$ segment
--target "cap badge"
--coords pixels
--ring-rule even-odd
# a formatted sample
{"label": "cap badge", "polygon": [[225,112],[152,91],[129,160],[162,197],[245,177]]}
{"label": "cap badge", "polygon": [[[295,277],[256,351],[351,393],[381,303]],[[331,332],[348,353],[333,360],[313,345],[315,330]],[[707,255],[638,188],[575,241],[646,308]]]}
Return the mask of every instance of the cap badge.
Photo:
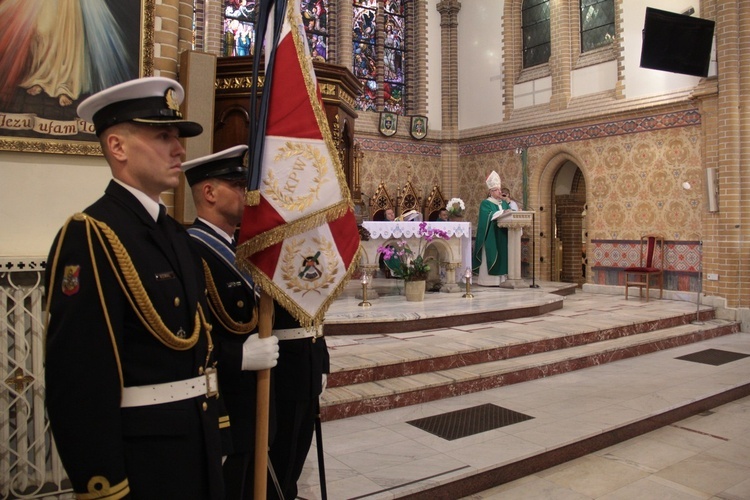
{"label": "cap badge", "polygon": [[179,106],[175,97],[175,91],[173,88],[169,88],[165,93],[165,100],[168,108],[174,111],[176,116],[181,118],[182,116]]}

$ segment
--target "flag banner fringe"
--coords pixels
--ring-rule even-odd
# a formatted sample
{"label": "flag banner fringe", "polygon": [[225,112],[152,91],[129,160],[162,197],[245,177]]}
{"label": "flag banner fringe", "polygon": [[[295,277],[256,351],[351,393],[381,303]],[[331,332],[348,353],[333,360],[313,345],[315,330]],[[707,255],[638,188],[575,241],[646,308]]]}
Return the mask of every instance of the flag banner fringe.
{"label": "flag banner fringe", "polygon": [[350,200],[343,200],[335,205],[327,207],[314,213],[295,221],[282,224],[251,238],[239,245],[237,251],[237,255],[241,255],[249,257],[253,254],[259,252],[284,240],[290,238],[339,219],[352,209]]}
{"label": "flag banner fringe", "polygon": [[245,198],[245,206],[255,206],[259,205],[260,201],[260,190],[253,190],[251,191],[246,191]]}

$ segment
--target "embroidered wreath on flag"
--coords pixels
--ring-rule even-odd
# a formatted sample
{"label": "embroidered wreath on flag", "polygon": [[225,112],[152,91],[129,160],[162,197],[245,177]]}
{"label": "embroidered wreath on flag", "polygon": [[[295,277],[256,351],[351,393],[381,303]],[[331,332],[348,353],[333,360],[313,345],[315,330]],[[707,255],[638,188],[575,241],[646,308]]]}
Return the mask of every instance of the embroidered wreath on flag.
{"label": "embroidered wreath on flag", "polygon": [[[322,280],[308,281],[301,278],[299,271],[299,263],[300,259],[303,255],[302,247],[305,242],[305,239],[296,239],[286,244],[284,248],[284,253],[282,259],[282,277],[288,288],[294,293],[302,293],[303,296],[312,290],[320,293],[319,290],[327,288],[335,283],[335,278],[338,273],[338,269],[336,253],[331,242],[320,238],[312,238],[313,243],[326,258],[326,271],[321,275]],[[307,253],[316,253],[314,252],[304,252]]]}
{"label": "embroidered wreath on flag", "polygon": [[315,167],[316,173],[308,184],[310,189],[307,195],[301,196],[295,196],[284,193],[279,186],[279,180],[275,177],[273,169],[269,170],[264,181],[267,195],[274,201],[280,204],[285,210],[302,212],[311,206],[314,201],[318,199],[321,185],[329,180],[325,177],[327,173],[326,158],[319,149],[311,145],[305,145],[286,142],[285,146],[279,149],[273,161],[287,160],[294,156],[302,157]]}

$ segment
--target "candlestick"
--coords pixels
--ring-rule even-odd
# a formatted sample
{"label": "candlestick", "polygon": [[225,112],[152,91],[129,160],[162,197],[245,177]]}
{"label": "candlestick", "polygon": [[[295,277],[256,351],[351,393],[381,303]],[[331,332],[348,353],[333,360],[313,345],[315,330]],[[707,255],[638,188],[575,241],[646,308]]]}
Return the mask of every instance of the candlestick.
{"label": "candlestick", "polygon": [[369,307],[372,305],[367,299],[367,286],[369,282],[369,277],[366,271],[364,271],[361,278],[362,288],[362,292],[363,300],[357,305],[363,307]]}
{"label": "candlestick", "polygon": [[461,297],[465,298],[470,299],[474,298],[474,296],[471,292],[471,284],[472,274],[471,269],[467,267],[465,273],[465,279],[466,293]]}

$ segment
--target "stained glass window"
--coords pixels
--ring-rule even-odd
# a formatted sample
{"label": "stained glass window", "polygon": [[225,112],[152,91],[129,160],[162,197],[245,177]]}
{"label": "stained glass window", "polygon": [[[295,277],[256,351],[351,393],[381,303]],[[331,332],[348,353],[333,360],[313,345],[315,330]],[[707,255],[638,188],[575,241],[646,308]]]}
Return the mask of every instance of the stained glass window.
{"label": "stained glass window", "polygon": [[403,43],[405,38],[404,13],[403,0],[385,0],[385,30],[384,53],[384,110],[403,115],[404,109],[403,103],[404,85],[404,48]]}
{"label": "stained glass window", "polygon": [[522,6],[522,25],[523,47],[523,67],[527,68],[539,65],[548,62],[551,53],[550,36],[550,11],[549,0],[524,0]]}
{"label": "stained glass window", "polygon": [[311,54],[313,58],[318,57],[328,61],[328,47],[329,35],[328,24],[329,0],[301,0],[301,13]]}
{"label": "stained glass window", "polygon": [[[364,85],[363,93],[356,101],[357,109],[367,111],[377,111],[376,103],[378,92],[382,90],[384,99],[384,110],[399,114],[404,114],[405,66],[406,62],[405,51],[405,3],[410,0],[353,0],[353,28],[352,32],[353,54],[353,73]],[[382,57],[383,61],[383,74],[380,79],[377,73],[379,48],[377,44],[378,33],[382,31],[383,35]],[[377,24],[378,6],[383,9],[384,21],[382,27]]]}
{"label": "stained glass window", "polygon": [[581,52],[592,50],[612,43],[615,35],[614,12],[614,0],[580,0],[581,18]]}
{"label": "stained glass window", "polygon": [[257,6],[255,0],[224,0],[223,24],[222,51],[222,56],[245,56],[253,54],[255,43],[255,37],[254,26]]}
{"label": "stained glass window", "polygon": [[[260,4],[255,0],[224,0],[223,23],[222,56],[240,56],[253,55],[255,43],[255,20]],[[329,0],[300,0],[300,10],[310,50],[312,57],[319,56],[327,61],[329,36],[328,23],[328,10]]]}
{"label": "stained glass window", "polygon": [[376,0],[353,0],[353,73],[364,85],[363,94],[357,98],[356,105],[358,109],[366,111],[376,111],[377,86],[376,75],[377,70],[376,39],[377,22],[376,24],[377,4]]}

